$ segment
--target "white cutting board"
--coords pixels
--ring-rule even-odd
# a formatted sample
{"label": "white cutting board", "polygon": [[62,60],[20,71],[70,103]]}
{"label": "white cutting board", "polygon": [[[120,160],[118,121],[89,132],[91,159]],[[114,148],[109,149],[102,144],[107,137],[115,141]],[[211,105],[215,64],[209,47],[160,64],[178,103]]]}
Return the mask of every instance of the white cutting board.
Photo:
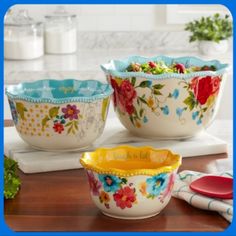
{"label": "white cutting board", "polygon": [[[166,148],[170,149],[174,152],[181,154],[183,158],[188,157],[222,153],[226,153],[228,149],[228,146],[226,142],[207,133],[203,132],[196,137],[185,140],[152,140],[136,137],[129,133],[121,124],[117,118],[107,119],[106,127],[103,134],[91,147],[87,148],[83,151],[91,151],[99,147],[110,147],[125,144],[123,145],[146,146],[152,146],[156,148]],[[51,171],[73,169],[81,168],[79,161],[82,151],[71,152],[64,152],[58,153],[39,151],[32,148],[23,141],[19,136],[15,128],[16,127],[4,128],[4,154],[9,157],[17,161],[20,169],[25,173],[34,173]]]}

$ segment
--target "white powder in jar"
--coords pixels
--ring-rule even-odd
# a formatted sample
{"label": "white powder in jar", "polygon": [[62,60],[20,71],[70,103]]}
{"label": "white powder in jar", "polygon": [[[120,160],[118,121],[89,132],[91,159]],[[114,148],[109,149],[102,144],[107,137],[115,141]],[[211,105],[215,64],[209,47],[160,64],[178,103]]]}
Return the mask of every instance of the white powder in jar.
{"label": "white powder in jar", "polygon": [[77,32],[76,28],[68,29],[69,30],[64,29],[60,29],[55,27],[56,28],[50,28],[45,30],[45,52],[51,54],[65,54],[72,53],[76,52],[77,48]]}
{"label": "white powder in jar", "polygon": [[28,60],[37,58],[41,57],[44,53],[44,44],[43,37],[35,36],[25,36],[17,38],[13,37],[5,37],[4,40],[4,57],[5,59],[18,60]]}

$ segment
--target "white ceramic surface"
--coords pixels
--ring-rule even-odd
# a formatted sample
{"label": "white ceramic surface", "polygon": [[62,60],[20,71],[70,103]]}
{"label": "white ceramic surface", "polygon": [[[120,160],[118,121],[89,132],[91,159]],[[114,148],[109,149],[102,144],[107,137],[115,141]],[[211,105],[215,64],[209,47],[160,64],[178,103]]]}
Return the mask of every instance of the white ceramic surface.
{"label": "white ceramic surface", "polygon": [[[165,85],[161,91],[162,95],[157,101],[153,97],[149,89],[145,88],[136,88],[137,97],[145,96],[146,98],[150,98],[150,104],[147,105],[140,102],[134,101],[134,105],[139,114],[142,108],[144,114],[142,119],[133,124],[130,119],[130,115],[128,112],[119,110],[119,105],[115,108],[118,118],[125,127],[134,134],[142,137],[151,138],[167,139],[186,138],[192,137],[210,125],[217,113],[226,77],[222,77],[221,87],[219,92],[216,97],[211,100],[207,103],[203,104],[201,108],[197,107],[191,111],[186,104],[182,102],[189,97],[189,92],[183,87],[188,85],[180,82],[180,80],[173,78],[163,81],[153,81],[153,84],[161,84]],[[168,98],[168,94],[173,93],[178,90],[179,92],[178,98]],[[207,108],[200,120],[200,109]],[[147,81],[146,78],[139,78],[137,83],[141,83]],[[194,117],[194,114],[199,114]]]}
{"label": "white ceramic surface", "polygon": [[228,50],[228,40],[221,40],[219,43],[211,41],[199,41],[199,49],[200,51],[203,55],[212,56],[220,55],[226,53]]}
{"label": "white ceramic surface", "polygon": [[[100,190],[100,197],[93,193],[93,189],[90,189],[92,199],[96,206],[101,210],[103,214],[114,218],[134,220],[139,219],[143,219],[151,217],[159,214],[166,206],[170,202],[172,190],[176,176],[176,171],[173,172],[155,176],[146,176],[144,175],[140,176],[124,177],[127,181],[119,191],[113,192],[114,191],[107,192],[104,188],[104,184],[103,182]],[[92,178],[99,179],[99,175],[94,172],[87,171],[91,182],[94,179]],[[165,181],[161,189],[159,191],[158,187],[154,187],[155,183],[159,178],[164,181]],[[148,194],[147,189],[147,181],[153,181],[149,185],[153,184],[153,192]],[[109,196],[109,201],[103,200],[101,196],[101,191],[102,192]]]}
{"label": "white ceramic surface", "polygon": [[[198,58],[192,57],[175,58],[160,56],[150,58],[138,56],[132,56],[122,60],[112,60],[108,63],[101,66],[109,82],[114,89],[113,98],[113,102],[116,113],[123,125],[130,131],[136,135],[149,138],[169,139],[182,138],[188,138],[193,136],[200,132],[209,126],[214,119],[217,113],[223,89],[225,83],[228,64],[222,64],[218,61],[205,61]],[[195,72],[179,74],[175,73],[168,73],[153,75],[140,72],[126,72],[125,70],[131,62],[137,62],[141,64],[149,61],[163,61],[167,64],[176,63],[183,63],[186,67],[193,66],[213,66],[217,69],[214,72],[209,69]]]}
{"label": "white ceramic surface", "polygon": [[[76,106],[81,112],[81,119],[78,119],[78,129],[74,127],[70,133],[68,133],[70,127],[64,127],[62,132],[60,134],[59,131],[60,127],[56,128],[53,120],[48,121],[44,129],[42,125],[43,120],[48,114],[49,109],[55,109],[55,105],[43,103],[39,104],[36,108],[35,104],[27,102],[17,101],[14,102],[22,102],[29,113],[26,112],[26,121],[21,121],[15,126],[18,132],[22,139],[33,147],[37,149],[49,151],[67,151],[80,149],[88,146],[102,134],[104,128],[105,122],[102,118],[102,100],[89,103],[70,103],[71,106]],[[69,104],[60,104],[58,110],[60,111]]]}
{"label": "white ceramic surface", "polygon": [[66,151],[80,149],[88,146],[102,134],[105,125],[109,104],[109,98],[112,91],[107,85],[93,80],[82,81],[70,80],[57,81],[55,80],[42,80],[32,83],[23,83],[16,86],[9,86],[6,91],[9,101],[13,120],[16,128],[20,136],[23,140],[34,148],[49,151]]}

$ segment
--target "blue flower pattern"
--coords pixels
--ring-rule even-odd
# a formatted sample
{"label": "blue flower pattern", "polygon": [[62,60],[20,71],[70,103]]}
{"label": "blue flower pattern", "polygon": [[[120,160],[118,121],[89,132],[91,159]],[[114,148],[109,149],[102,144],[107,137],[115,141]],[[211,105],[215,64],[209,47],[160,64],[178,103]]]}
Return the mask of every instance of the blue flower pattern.
{"label": "blue flower pattern", "polygon": [[121,179],[115,176],[111,175],[104,175],[100,174],[99,176],[98,174],[99,179],[102,183],[105,191],[108,192],[116,192],[120,187],[121,181],[122,183]]}
{"label": "blue flower pattern", "polygon": [[152,196],[156,196],[160,195],[161,192],[166,189],[167,185],[167,175],[166,173],[162,173],[147,179],[146,181],[147,187],[147,192]]}
{"label": "blue flower pattern", "polygon": [[145,116],[144,115],[143,122],[145,123],[149,122],[148,121],[147,117]]}
{"label": "blue flower pattern", "polygon": [[161,108],[164,115],[168,115],[169,113],[169,107],[167,105]]}
{"label": "blue flower pattern", "polygon": [[177,89],[175,89],[171,95],[174,99],[177,99],[179,95],[179,90]]}
{"label": "blue flower pattern", "polygon": [[195,123],[198,125],[201,125],[202,124],[202,120],[201,119],[197,119],[199,120]]}
{"label": "blue flower pattern", "polygon": [[195,120],[199,114],[199,111],[196,111],[192,113],[192,119]]}
{"label": "blue flower pattern", "polygon": [[199,111],[196,111],[192,113],[192,119],[195,120],[196,120],[196,124],[199,125],[203,124],[202,123],[202,120],[200,116],[198,119],[199,113],[200,115]]}
{"label": "blue flower pattern", "polygon": [[179,118],[181,117],[183,112],[185,109],[186,108],[182,108],[178,107],[177,109],[176,107],[176,113]]}
{"label": "blue flower pattern", "polygon": [[150,88],[152,84],[152,81],[150,80],[148,81],[147,82],[147,86]]}

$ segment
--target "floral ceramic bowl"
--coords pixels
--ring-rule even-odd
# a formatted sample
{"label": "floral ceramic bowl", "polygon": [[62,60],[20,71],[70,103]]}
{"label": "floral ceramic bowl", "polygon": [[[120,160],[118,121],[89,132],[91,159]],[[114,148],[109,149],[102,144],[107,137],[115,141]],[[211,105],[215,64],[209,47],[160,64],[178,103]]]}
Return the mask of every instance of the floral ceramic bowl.
{"label": "floral ceramic bowl", "polygon": [[110,96],[113,91],[110,85],[102,83],[98,81],[92,80],[79,81],[79,80],[68,79],[66,80],[40,80],[35,82],[23,83],[7,87],[6,92],[9,102],[14,123],[18,132],[22,139],[32,146],[38,149],[53,151],[80,149],[89,145],[102,134],[106,120]]}
{"label": "floral ceramic bowl", "polygon": [[[112,86],[114,90],[113,101],[116,112],[122,124],[129,130],[139,136],[162,138],[186,138],[194,135],[206,128],[215,117],[219,103],[221,95],[226,72],[228,68],[228,64],[221,64],[218,60],[206,61],[193,57],[172,58],[163,56],[148,58],[138,56],[134,56],[123,60],[113,60],[108,63],[101,66],[102,70],[104,71],[108,81]],[[194,68],[192,67],[204,68],[204,71],[195,71],[188,73],[175,73],[149,74],[142,72],[130,72],[127,70],[133,63],[140,64],[149,62],[152,67],[151,61],[161,62],[165,65],[177,65],[186,68]],[[206,68],[215,68],[213,72]]]}
{"label": "floral ceramic bowl", "polygon": [[169,202],[177,170],[181,163],[181,157],[168,150],[160,150],[149,147],[142,147],[120,146],[118,147],[109,149],[101,148],[91,152],[84,153],[80,161],[86,171],[89,183],[91,196],[93,201],[98,208],[106,215],[117,218],[130,219],[139,219],[151,217],[158,214]]}

